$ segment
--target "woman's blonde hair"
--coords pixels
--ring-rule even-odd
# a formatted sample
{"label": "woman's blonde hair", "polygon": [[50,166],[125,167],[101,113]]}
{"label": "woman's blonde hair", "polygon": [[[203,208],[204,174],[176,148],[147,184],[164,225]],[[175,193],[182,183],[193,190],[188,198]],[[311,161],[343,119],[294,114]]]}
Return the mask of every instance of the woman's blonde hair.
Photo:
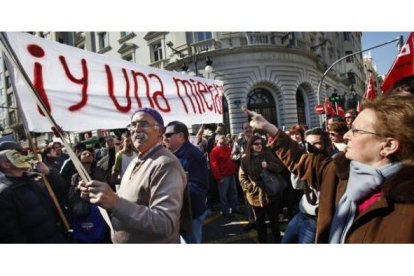
{"label": "woman's blonde hair", "polygon": [[373,110],[376,115],[377,121],[373,126],[376,133],[382,137],[391,137],[397,139],[400,143],[400,147],[397,153],[393,157],[393,161],[400,161],[404,164],[414,166],[414,95],[397,95],[399,94],[389,95],[385,94],[372,100],[363,100],[361,108]]}

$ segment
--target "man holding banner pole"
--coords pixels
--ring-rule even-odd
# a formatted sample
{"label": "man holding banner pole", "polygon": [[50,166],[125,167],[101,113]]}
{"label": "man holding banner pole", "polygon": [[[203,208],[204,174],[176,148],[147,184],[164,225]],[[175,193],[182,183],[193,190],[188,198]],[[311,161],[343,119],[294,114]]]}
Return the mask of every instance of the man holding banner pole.
{"label": "man holding banner pole", "polygon": [[113,243],[179,243],[180,213],[183,201],[184,189],[187,183],[185,173],[178,159],[170,152],[161,145],[160,141],[164,128],[164,121],[160,114],[152,108],[142,107],[133,113],[130,128],[133,143],[138,151],[138,157],[131,162],[122,178],[119,193],[114,193],[108,184],[94,180],[89,182],[82,181],[78,184],[81,191],[81,197],[111,212],[111,219],[113,227],[112,238]]}

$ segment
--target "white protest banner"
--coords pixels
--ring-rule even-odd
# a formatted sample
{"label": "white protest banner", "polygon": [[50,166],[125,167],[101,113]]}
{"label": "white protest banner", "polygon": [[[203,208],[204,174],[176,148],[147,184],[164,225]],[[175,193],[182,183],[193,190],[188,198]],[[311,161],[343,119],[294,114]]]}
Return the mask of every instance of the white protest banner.
{"label": "white protest banner", "polygon": [[[221,81],[199,78],[159,69],[104,56],[37,37],[24,33],[6,33],[9,42],[40,96],[57,123],[65,131],[82,131],[94,129],[108,129],[123,128],[130,123],[131,114],[139,107],[152,107],[160,112],[166,123],[175,120],[181,121],[187,124],[216,123],[222,122],[222,105],[223,85]],[[23,109],[24,116],[30,131],[39,132],[50,132],[50,125],[36,104],[30,90],[24,83],[19,73],[8,62],[8,68],[18,102]]]}

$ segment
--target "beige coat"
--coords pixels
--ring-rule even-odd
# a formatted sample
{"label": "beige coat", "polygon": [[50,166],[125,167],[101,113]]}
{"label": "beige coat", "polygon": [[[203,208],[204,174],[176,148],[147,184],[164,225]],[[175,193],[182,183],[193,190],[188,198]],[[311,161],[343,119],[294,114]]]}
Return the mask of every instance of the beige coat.
{"label": "beige coat", "polygon": [[151,150],[144,158],[138,172],[131,177],[131,174],[135,166],[137,159],[133,160],[127,169],[123,177],[118,194],[120,198],[111,216],[114,230],[112,237],[113,243],[179,243],[180,213],[182,206],[184,189],[186,185],[186,178],[185,173],[178,159],[170,152],[161,146],[157,146]]}

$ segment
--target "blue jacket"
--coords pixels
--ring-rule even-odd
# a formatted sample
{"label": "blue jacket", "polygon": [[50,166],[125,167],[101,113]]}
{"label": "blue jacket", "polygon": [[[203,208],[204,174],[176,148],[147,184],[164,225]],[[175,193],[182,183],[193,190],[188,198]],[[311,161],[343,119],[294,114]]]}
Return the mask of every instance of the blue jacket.
{"label": "blue jacket", "polygon": [[194,219],[200,216],[205,212],[207,208],[206,203],[206,198],[209,187],[209,174],[207,166],[207,162],[203,154],[197,147],[193,145],[188,141],[187,141],[174,153],[179,160],[183,167],[184,171],[188,173],[188,187],[190,191],[192,216]]}

